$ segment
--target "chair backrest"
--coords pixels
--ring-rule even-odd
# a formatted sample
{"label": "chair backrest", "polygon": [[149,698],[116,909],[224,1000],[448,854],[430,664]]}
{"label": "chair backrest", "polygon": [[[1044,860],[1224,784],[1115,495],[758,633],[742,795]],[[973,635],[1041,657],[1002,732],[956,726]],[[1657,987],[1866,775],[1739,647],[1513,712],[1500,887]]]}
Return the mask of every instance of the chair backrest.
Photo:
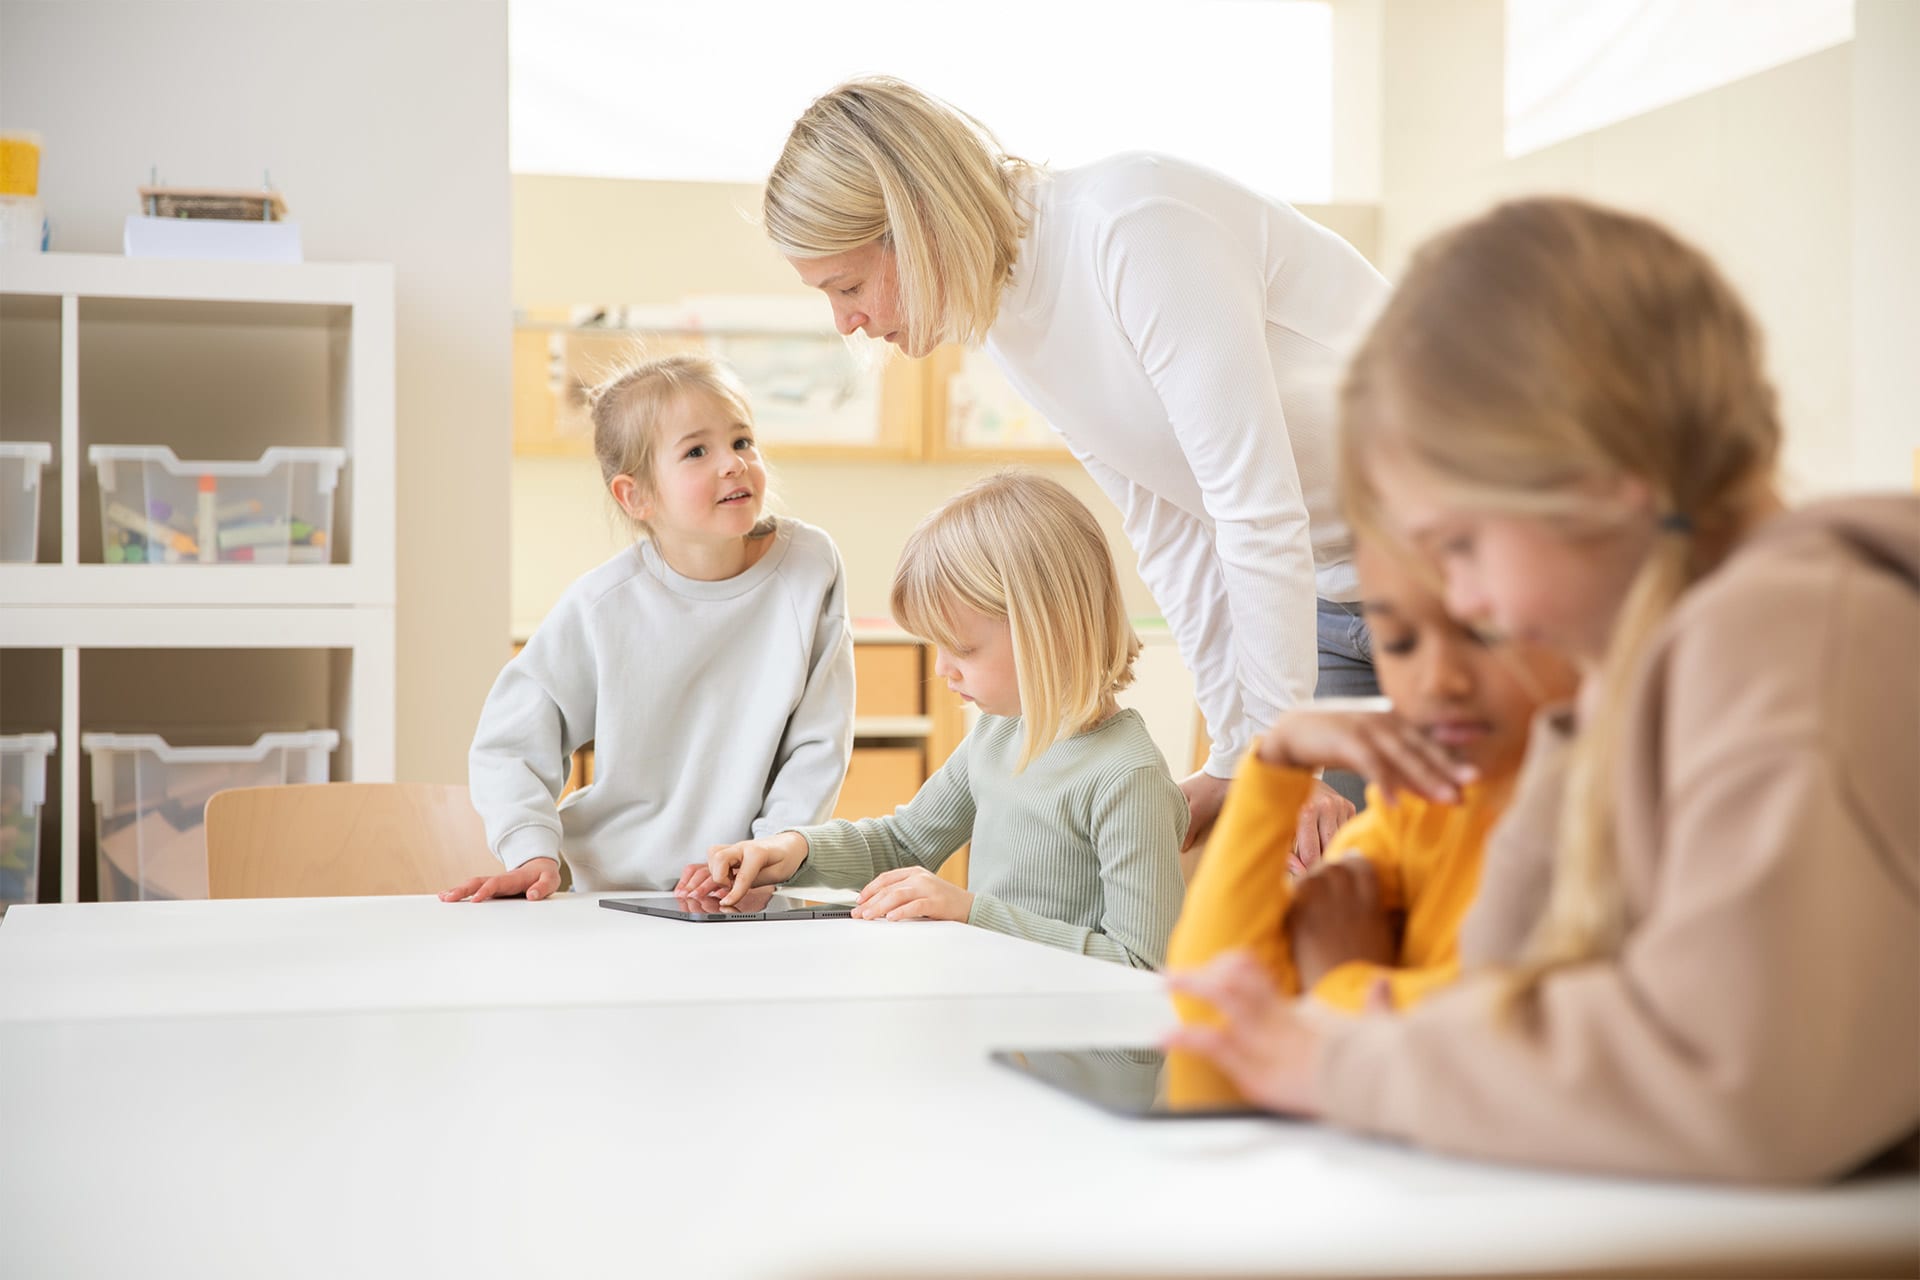
{"label": "chair backrest", "polygon": [[483,825],[464,786],[403,783],[329,783],[232,789],[214,794],[208,802],[205,816],[210,892],[212,898],[355,896],[438,892],[474,875],[499,873],[502,864],[488,851]]}

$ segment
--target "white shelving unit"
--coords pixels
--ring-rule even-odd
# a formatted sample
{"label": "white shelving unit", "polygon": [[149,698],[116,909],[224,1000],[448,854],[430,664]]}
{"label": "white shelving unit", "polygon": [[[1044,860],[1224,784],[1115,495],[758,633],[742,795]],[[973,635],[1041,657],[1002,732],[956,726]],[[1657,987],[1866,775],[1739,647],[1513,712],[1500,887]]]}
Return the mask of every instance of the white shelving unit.
{"label": "white shelving unit", "polygon": [[[0,564],[0,649],[60,650],[62,681],[60,751],[62,892],[67,902],[78,898],[80,831],[92,818],[80,810],[81,749],[81,706],[82,652],[91,649],[302,649],[346,653],[347,685],[331,699],[342,739],[343,778],[356,781],[390,781],[395,761],[395,456],[393,272],[386,264],[252,264],[131,259],[112,255],[28,254],[0,257],[0,305],[58,307],[59,429],[54,461],[59,515],[59,563]],[[348,498],[334,513],[338,562],[324,565],[117,565],[82,561],[83,488],[94,483],[85,448],[107,441],[89,427],[82,391],[90,306],[109,307],[122,342],[144,322],[163,327],[212,321],[242,330],[293,316],[325,347],[326,442],[346,449]],[[280,443],[266,423],[247,457]]]}

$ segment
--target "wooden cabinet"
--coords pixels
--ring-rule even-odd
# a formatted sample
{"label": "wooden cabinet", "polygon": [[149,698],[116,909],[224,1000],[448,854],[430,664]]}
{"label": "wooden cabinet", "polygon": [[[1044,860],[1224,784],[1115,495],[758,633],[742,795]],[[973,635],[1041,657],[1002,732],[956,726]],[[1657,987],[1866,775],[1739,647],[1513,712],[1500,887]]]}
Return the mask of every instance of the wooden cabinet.
{"label": "wooden cabinet", "polygon": [[[967,730],[964,705],[933,673],[933,648],[897,630],[855,628],[856,697],[855,742],[852,764],[834,816],[849,819],[885,816],[912,797],[926,778],[948,758]],[[967,850],[963,848],[939,870],[943,877],[965,886]]]}
{"label": "wooden cabinet", "polygon": [[865,719],[921,716],[926,714],[924,683],[930,678],[924,647],[919,644],[869,641],[855,644],[856,685],[856,717]]}
{"label": "wooden cabinet", "polygon": [[853,751],[849,770],[834,813],[835,818],[855,819],[887,815],[916,792],[926,777],[926,756],[922,746],[857,745]]}

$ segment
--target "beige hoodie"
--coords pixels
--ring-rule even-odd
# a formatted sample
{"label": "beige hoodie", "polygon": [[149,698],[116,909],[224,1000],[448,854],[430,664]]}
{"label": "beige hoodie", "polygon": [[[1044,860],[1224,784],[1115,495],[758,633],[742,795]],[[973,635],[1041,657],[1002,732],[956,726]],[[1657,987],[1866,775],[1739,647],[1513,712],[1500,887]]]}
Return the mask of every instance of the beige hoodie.
{"label": "beige hoodie", "polygon": [[1772,520],[1681,601],[1625,695],[1633,708],[1630,756],[1618,790],[1618,847],[1628,931],[1616,956],[1550,974],[1511,1020],[1495,1019],[1500,962],[1516,959],[1545,898],[1565,731],[1540,733],[1512,809],[1488,846],[1481,899],[1463,934],[1463,956],[1482,970],[1406,1015],[1330,1023],[1318,1066],[1324,1110],[1332,1121],[1461,1154],[1604,1171],[1795,1183],[1837,1177],[1897,1147],[1908,1153],[1920,1121],[1920,498],[1872,496],[1821,504]]}

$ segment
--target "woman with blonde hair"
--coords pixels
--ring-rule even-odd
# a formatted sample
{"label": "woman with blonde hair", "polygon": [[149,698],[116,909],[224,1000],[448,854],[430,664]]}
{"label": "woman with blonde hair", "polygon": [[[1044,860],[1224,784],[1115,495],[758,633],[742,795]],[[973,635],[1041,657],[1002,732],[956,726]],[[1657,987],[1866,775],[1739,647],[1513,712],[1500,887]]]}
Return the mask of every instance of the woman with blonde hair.
{"label": "woman with blonde hair", "polygon": [[[1206,766],[1181,784],[1192,814],[1188,842],[1205,835],[1244,750],[1282,708],[1321,694],[1376,693],[1346,529],[1334,501],[1334,393],[1340,366],[1388,287],[1353,247],[1288,206],[1174,158],[1138,152],[1055,172],[1007,156],[979,122],[901,81],[870,77],[843,85],[815,101],[794,126],[764,191],[764,228],[807,285],[826,293],[842,333],[863,332],[919,357],[943,342],[981,344],[1020,394],[1049,420],[1122,513],[1141,568],[1193,674],[1212,743]],[[1344,796],[1316,782],[1296,846],[1309,863],[1361,798],[1359,779],[1343,779]]]}
{"label": "woman with blonde hair", "polygon": [[1788,511],[1775,490],[1780,430],[1757,327],[1706,257],[1653,222],[1572,200],[1538,199],[1506,204],[1426,245],[1357,356],[1343,390],[1343,490],[1358,525],[1390,528],[1438,561],[1451,613],[1568,654],[1585,673],[1574,724],[1539,721],[1515,797],[1486,854],[1481,893],[1460,940],[1471,979],[1404,1015],[1329,1022],[1282,1000],[1244,954],[1175,981],[1223,1017],[1182,1030],[1173,1044],[1216,1061],[1245,1093],[1269,1106],[1464,1154],[1627,1173],[1777,1182],[1834,1178],[1889,1152],[1911,1164],[1920,1114],[1920,510],[1914,496],[1855,496]]}
{"label": "woman with blonde hair", "polygon": [[[1138,712],[1119,709],[1114,695],[1129,685],[1140,645],[1128,621],[1105,537],[1091,513],[1056,481],[1011,471],[977,482],[922,521],[905,546],[892,586],[892,609],[901,626],[937,645],[936,675],[983,713],[946,763],[892,816],[803,827],[715,849],[709,858],[709,874],[731,904],[754,886],[790,881],[863,887],[855,917],[882,920],[941,919],[959,921],[1137,967],[1159,968],[1183,896],[1177,854],[1188,810]],[[967,887],[956,886],[934,874],[942,861],[971,840]]]}

